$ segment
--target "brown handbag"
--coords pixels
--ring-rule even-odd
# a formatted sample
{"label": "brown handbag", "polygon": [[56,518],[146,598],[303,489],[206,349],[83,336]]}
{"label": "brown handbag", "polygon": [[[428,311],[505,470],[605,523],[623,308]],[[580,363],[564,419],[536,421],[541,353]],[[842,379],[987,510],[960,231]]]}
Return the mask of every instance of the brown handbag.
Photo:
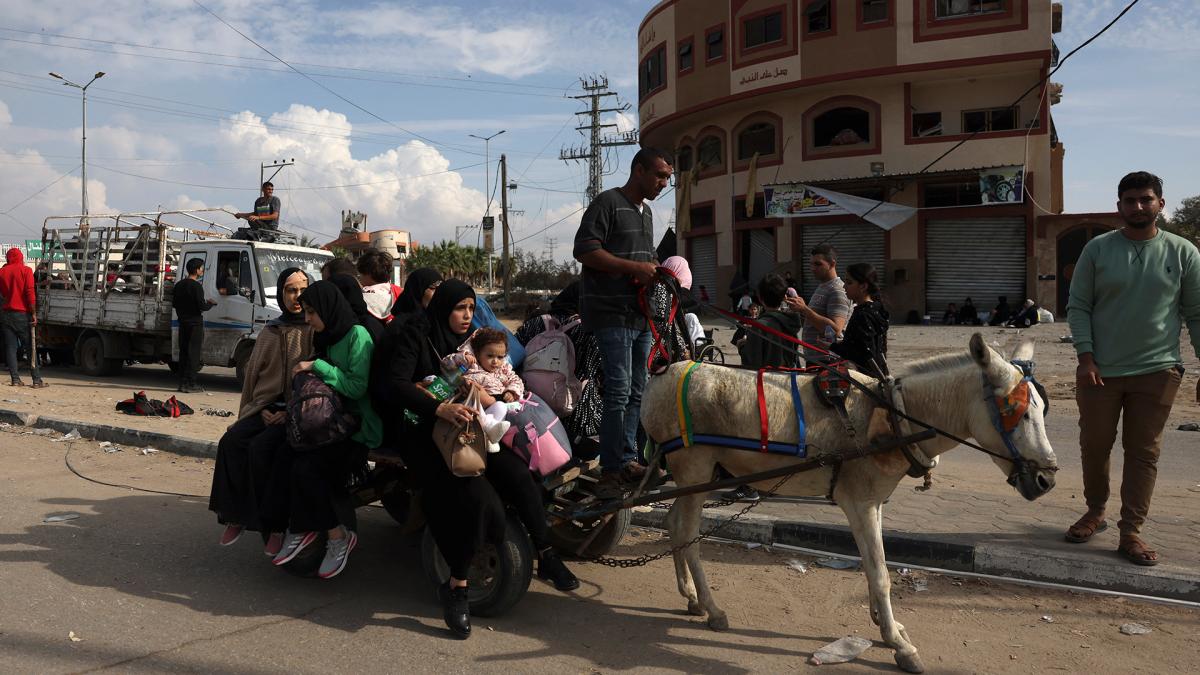
{"label": "brown handbag", "polygon": [[[486,465],[487,440],[478,417],[474,417],[463,426],[444,420],[439,417],[434,424],[433,439],[453,475],[460,477],[474,477],[483,474]],[[463,404],[471,408],[479,408],[477,390],[472,387]]]}

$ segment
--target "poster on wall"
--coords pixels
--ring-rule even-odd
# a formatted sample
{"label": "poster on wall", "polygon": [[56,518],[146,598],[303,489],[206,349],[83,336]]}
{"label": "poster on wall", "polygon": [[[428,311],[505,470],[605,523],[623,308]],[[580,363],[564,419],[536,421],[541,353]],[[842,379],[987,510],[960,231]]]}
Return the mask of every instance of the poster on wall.
{"label": "poster on wall", "polygon": [[835,215],[847,215],[847,211],[826,197],[819,194],[812,188],[801,184],[764,185],[764,195],[766,202],[766,216],[772,218],[805,217]]}
{"label": "poster on wall", "polygon": [[979,173],[981,200],[982,204],[1005,204],[1022,203],[1024,194],[1023,185],[1024,166],[1008,166],[982,169]]}

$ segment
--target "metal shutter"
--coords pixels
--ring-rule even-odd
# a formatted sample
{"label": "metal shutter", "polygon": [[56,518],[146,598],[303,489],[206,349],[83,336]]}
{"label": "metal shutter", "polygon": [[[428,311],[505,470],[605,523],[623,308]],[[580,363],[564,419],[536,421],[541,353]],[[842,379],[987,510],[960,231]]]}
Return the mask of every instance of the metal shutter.
{"label": "metal shutter", "polygon": [[693,294],[699,299],[699,289],[703,285],[708,293],[711,302],[724,297],[717,287],[717,254],[716,235],[693,237],[689,239],[688,252],[689,266],[693,276],[692,287]]}
{"label": "metal shutter", "polygon": [[801,253],[798,267],[802,268],[802,293],[804,298],[810,298],[818,283],[813,276],[808,263],[811,249],[821,243],[832,245],[838,251],[837,268],[840,277],[845,278],[848,266],[858,263],[868,263],[874,267],[881,288],[885,279],[886,249],[886,234],[883,229],[868,223],[835,224],[805,223],[801,225]]}
{"label": "metal shutter", "polygon": [[776,245],[774,233],[774,228],[770,229],[757,229],[748,231],[749,255],[749,263],[748,278],[751,288],[756,288],[760,279],[775,270],[776,264]]}
{"label": "metal shutter", "polygon": [[1026,224],[1024,218],[1009,218],[946,220],[930,220],[926,226],[926,313],[938,321],[951,301],[961,306],[965,298],[970,297],[980,311],[991,310],[998,296],[1006,296],[1011,307],[1020,307],[1026,297]]}

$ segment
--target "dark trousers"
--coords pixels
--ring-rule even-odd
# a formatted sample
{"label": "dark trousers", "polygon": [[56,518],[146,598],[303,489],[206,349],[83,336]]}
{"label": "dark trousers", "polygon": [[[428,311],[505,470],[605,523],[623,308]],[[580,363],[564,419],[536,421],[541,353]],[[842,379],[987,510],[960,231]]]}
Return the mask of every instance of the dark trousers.
{"label": "dark trousers", "polygon": [[197,375],[201,366],[201,354],[203,343],[203,325],[202,320],[198,319],[180,319],[179,330],[179,373],[182,384],[195,384]]}
{"label": "dark trousers", "polygon": [[[415,473],[422,490],[422,506],[432,535],[456,580],[469,578],[471,563],[479,546],[485,542],[498,546],[503,542],[505,522],[505,503],[512,506],[528,531],[534,545],[539,551],[547,547],[548,531],[541,494],[526,463],[506,448],[487,457],[487,467],[484,476],[469,478],[456,477],[451,473],[437,448],[431,443],[408,443],[400,451],[409,469]],[[423,436],[428,438],[428,428]]]}
{"label": "dark trousers", "polygon": [[287,490],[290,448],[286,445],[285,425],[266,425],[258,413],[238,421],[220,438],[211,491],[209,509],[217,514],[218,521],[223,524],[241,524],[251,531],[280,532],[287,528],[286,512],[272,519],[260,508],[271,490]]}
{"label": "dark trousers", "polygon": [[24,312],[5,310],[0,315],[0,329],[3,333],[6,363],[10,376],[14,380],[19,379],[18,362],[18,352],[22,347],[30,351],[31,374],[33,382],[40,382],[41,378],[36,355],[31,348],[32,342],[29,315]]}
{"label": "dark trousers", "polygon": [[282,528],[293,533],[326,531],[341,525],[352,531],[357,530],[357,523],[348,488],[352,475],[366,463],[366,448],[355,441],[348,440],[325,447],[297,452],[288,446],[274,466],[262,507],[264,522],[287,524]]}
{"label": "dark trousers", "polygon": [[1138,534],[1147,517],[1155,484],[1163,431],[1182,379],[1180,371],[1172,368],[1158,372],[1128,377],[1106,377],[1104,387],[1090,386],[1077,389],[1077,401],[1080,413],[1080,440],[1085,500],[1089,509],[1104,509],[1110,495],[1109,478],[1110,456],[1116,437],[1118,420],[1123,419],[1122,443],[1124,451],[1123,474],[1120,487],[1121,509],[1118,525],[1121,535]]}

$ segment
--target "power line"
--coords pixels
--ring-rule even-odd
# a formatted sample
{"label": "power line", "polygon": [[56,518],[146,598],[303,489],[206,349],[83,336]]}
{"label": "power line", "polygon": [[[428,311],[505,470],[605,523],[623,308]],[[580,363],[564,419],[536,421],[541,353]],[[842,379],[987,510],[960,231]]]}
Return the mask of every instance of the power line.
{"label": "power line", "polygon": [[587,207],[581,206],[579,208],[556,221],[529,235],[513,241],[511,245],[512,246],[537,236],[541,234],[585,209]]}
{"label": "power line", "polygon": [[[281,188],[280,191],[324,190],[367,186],[400,182],[406,180],[411,180],[454,172],[483,165],[481,163],[458,167],[453,167],[445,170],[412,176],[405,176],[377,181],[337,185],[318,186],[299,188]],[[173,180],[141,175],[101,165],[93,165],[103,170],[127,176],[156,182],[208,189],[259,192],[260,188],[241,187],[235,186],[218,186]]]}
{"label": "power line", "polygon": [[69,171],[62,174],[49,183],[7,209],[0,213],[0,215],[4,215],[28,228],[32,230],[28,225],[11,215],[11,212],[45,191],[82,167],[81,163]]}

